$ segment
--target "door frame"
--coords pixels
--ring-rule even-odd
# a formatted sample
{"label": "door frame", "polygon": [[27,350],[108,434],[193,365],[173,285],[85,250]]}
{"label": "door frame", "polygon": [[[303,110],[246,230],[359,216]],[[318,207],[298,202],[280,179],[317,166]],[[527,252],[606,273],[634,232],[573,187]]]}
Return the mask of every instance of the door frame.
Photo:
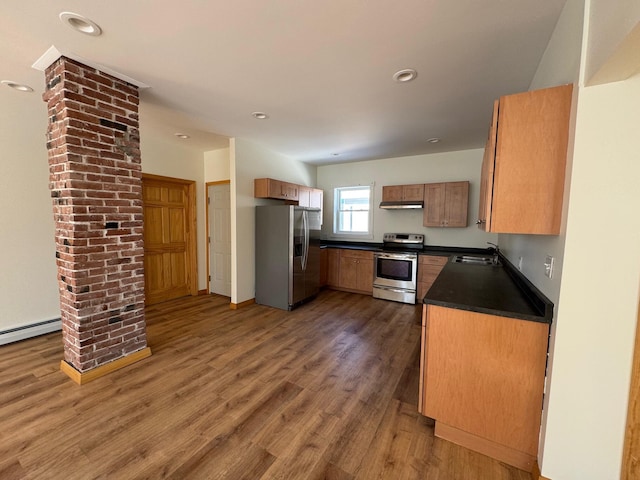
{"label": "door frame", "polygon": [[198,280],[197,257],[197,232],[196,199],[196,181],[145,173],[142,173],[142,181],[146,180],[157,181],[185,186],[187,191],[185,237],[186,241],[187,265],[187,270],[188,286],[190,295],[194,296],[198,296]]}
{"label": "door frame", "polygon": [[231,181],[229,180],[223,180],[219,181],[205,182],[206,210],[205,214],[206,218],[206,234],[207,238],[206,245],[206,269],[207,289],[206,287],[207,294],[210,294],[210,286],[211,282],[210,277],[211,274],[210,269],[211,243],[209,215],[210,203],[209,191],[209,187],[213,186],[222,185],[230,185]]}

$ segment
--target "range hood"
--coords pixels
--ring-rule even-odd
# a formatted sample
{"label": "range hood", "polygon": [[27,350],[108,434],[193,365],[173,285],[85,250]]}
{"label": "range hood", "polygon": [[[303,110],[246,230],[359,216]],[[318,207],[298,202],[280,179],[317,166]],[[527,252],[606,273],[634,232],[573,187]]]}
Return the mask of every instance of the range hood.
{"label": "range hood", "polygon": [[379,208],[384,209],[421,209],[425,206],[423,201],[384,201],[380,203]]}

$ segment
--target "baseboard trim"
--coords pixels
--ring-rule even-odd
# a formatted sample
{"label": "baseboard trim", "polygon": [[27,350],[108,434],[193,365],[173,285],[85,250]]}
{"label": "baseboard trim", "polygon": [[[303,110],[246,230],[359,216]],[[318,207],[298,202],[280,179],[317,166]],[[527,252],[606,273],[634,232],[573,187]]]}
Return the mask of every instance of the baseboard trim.
{"label": "baseboard trim", "polygon": [[197,292],[197,295],[200,296],[206,295],[208,294],[208,290],[206,289],[202,289]]}
{"label": "baseboard trim", "polygon": [[61,330],[61,318],[55,318],[53,319],[44,321],[18,327],[0,331],[0,345],[3,345],[34,337]]}
{"label": "baseboard trim", "polygon": [[106,375],[112,372],[130,365],[136,362],[151,356],[151,349],[147,347],[138,351],[137,351],[113,361],[85,372],[80,372],[64,360],[61,361],[60,369],[75,382],[79,385],[81,385]]}
{"label": "baseboard trim", "polygon": [[531,473],[532,477],[532,480],[550,480],[549,478],[542,476],[537,460],[534,463],[533,468]]}
{"label": "baseboard trim", "polygon": [[235,303],[230,303],[230,309],[234,310],[254,304],[255,304],[255,298],[242,302],[237,304]]}
{"label": "baseboard trim", "polygon": [[435,430],[435,436],[483,454],[495,459],[516,467],[527,472],[532,472],[534,461],[536,461],[536,457],[524,452],[522,452],[469,433],[443,423],[436,421]]}

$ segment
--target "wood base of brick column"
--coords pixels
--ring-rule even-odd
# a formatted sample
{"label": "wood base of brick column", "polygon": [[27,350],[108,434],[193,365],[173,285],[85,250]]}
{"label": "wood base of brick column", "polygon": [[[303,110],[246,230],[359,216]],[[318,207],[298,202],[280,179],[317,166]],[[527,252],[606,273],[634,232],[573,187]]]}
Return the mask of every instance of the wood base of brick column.
{"label": "wood base of brick column", "polygon": [[64,360],[61,361],[60,369],[75,382],[80,385],[81,385],[106,375],[112,372],[130,365],[136,362],[151,356],[151,349],[147,347],[143,349],[132,353],[126,356],[85,372],[80,372]]}

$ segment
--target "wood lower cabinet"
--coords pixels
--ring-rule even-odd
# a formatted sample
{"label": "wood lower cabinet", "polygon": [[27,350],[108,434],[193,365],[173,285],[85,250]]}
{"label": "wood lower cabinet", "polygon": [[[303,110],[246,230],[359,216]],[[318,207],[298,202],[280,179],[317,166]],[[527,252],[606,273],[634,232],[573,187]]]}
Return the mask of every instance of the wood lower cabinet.
{"label": "wood lower cabinet", "polygon": [[339,279],[340,265],[340,249],[332,248],[326,248],[327,266],[327,286],[335,288],[339,287],[340,277]]}
{"label": "wood lower cabinet", "polygon": [[327,248],[327,286],[335,289],[348,291],[356,293],[373,294],[373,251],[359,250]]}
{"label": "wood lower cabinet", "polygon": [[429,305],[423,305],[419,411],[423,414],[436,420],[435,435],[530,472],[537,455],[542,406],[549,328],[548,324]]}
{"label": "wood lower cabinet", "polygon": [[339,287],[346,290],[370,294],[373,294],[373,252],[367,251],[342,249],[340,255],[340,262]]}
{"label": "wood lower cabinet", "polygon": [[441,256],[419,255],[418,258],[417,285],[417,301],[421,302],[427,292],[447,262],[449,258]]}
{"label": "wood lower cabinet", "polygon": [[485,231],[501,233],[536,234],[556,235],[560,232],[571,104],[572,98],[572,84],[501,97],[494,105],[493,117],[482,166],[478,226]]}
{"label": "wood lower cabinet", "polygon": [[452,182],[425,184],[424,197],[424,202],[423,225],[429,227],[466,227],[468,224],[468,206],[469,184],[468,180],[459,182]]}

